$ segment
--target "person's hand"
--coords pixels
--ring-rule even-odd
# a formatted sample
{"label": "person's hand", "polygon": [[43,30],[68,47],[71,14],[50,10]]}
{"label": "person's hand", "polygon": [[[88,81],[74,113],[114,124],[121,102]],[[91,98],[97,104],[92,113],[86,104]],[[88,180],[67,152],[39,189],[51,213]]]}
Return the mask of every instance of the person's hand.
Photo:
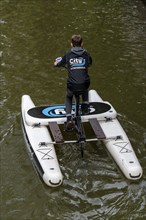
{"label": "person's hand", "polygon": [[60,61],[59,60],[55,60],[54,65],[54,66],[58,66],[57,65]]}
{"label": "person's hand", "polygon": [[62,57],[58,57],[58,59],[57,57],[54,63],[54,66],[58,66],[57,65],[62,59]]}

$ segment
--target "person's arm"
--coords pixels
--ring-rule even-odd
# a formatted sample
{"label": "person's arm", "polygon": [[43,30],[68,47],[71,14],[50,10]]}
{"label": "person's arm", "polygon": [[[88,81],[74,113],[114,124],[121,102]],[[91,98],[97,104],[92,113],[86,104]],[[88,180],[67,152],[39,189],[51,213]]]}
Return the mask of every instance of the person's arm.
{"label": "person's arm", "polygon": [[89,58],[89,59],[88,63],[89,62],[88,66],[90,67],[92,64],[92,59],[90,55],[91,54],[88,54]]}

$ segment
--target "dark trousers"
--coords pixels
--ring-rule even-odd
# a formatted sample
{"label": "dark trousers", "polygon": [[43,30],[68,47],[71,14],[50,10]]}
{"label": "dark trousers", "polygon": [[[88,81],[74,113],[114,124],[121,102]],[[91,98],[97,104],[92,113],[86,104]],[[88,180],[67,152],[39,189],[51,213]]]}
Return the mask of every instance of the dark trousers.
{"label": "dark trousers", "polygon": [[[71,90],[67,88],[66,99],[65,106],[66,104],[66,116],[71,116],[72,105],[73,93]],[[81,95],[82,97],[82,102],[88,104],[88,89],[87,89],[83,91]]]}

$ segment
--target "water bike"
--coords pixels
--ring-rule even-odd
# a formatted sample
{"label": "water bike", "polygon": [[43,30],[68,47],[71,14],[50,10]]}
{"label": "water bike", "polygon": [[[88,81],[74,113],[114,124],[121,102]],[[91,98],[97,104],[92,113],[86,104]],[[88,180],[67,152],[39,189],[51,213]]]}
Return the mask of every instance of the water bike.
{"label": "water bike", "polygon": [[[77,136],[74,140],[65,140],[63,133],[60,127],[66,123],[66,114],[64,105],[59,105],[35,106],[29,95],[23,95],[21,103],[22,125],[24,135],[30,157],[35,167],[45,183],[49,186],[55,187],[61,185],[63,178],[55,150],[55,145],[62,145],[71,143],[74,144],[78,144],[81,151],[82,158],[83,156],[86,142],[99,141],[99,140],[103,142],[106,148],[126,178],[133,180],[141,179],[143,171],[130,142],[126,134],[120,124],[117,118],[117,113],[113,106],[108,102],[102,100],[102,99],[95,90],[89,90],[89,111],[87,115],[82,112],[80,101],[80,94],[75,94],[75,104],[72,105],[72,112],[74,124],[74,131]],[[90,129],[95,136],[91,138],[86,137],[89,130],[85,133],[84,124],[88,124]]]}

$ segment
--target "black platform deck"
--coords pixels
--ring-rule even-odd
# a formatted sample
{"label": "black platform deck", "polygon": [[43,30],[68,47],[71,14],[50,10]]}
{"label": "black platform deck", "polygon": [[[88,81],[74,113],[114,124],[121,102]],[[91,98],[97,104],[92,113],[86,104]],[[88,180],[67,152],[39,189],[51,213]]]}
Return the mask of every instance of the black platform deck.
{"label": "black platform deck", "polygon": [[[42,119],[49,118],[57,118],[66,117],[65,105],[54,105],[50,106],[43,106],[35,107],[31,109],[29,109],[27,113],[31,116],[37,118],[44,118]],[[111,107],[112,106],[108,104],[103,102],[91,102],[89,106],[90,111],[88,115],[99,114],[101,114],[110,111]],[[75,109],[75,105],[72,106],[72,111],[76,110]]]}

